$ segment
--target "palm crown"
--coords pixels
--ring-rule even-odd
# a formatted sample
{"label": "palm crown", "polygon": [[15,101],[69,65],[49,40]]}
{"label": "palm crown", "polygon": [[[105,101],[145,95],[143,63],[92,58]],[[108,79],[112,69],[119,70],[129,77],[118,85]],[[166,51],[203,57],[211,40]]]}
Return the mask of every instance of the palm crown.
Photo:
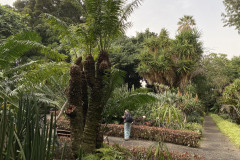
{"label": "palm crown", "polygon": [[193,20],[193,16],[184,15],[184,17],[180,18],[180,20],[177,24],[179,25],[178,30],[178,31],[183,32],[181,31],[191,30],[193,26],[197,25],[196,24],[194,18]]}

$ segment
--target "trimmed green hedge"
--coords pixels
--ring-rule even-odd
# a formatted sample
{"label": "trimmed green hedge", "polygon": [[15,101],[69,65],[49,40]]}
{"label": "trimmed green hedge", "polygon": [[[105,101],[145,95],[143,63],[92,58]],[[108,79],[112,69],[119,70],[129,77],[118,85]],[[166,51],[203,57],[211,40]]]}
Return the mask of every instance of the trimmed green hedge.
{"label": "trimmed green hedge", "polygon": [[[192,131],[184,131],[180,130],[168,129],[156,127],[140,126],[132,125],[131,130],[131,138],[134,139],[143,139],[157,141],[163,140],[161,141],[168,142],[183,145],[194,147],[198,147],[199,146],[199,142],[201,138],[201,135],[196,132]],[[107,127],[105,134],[106,135],[110,136],[123,137],[124,133],[124,125],[108,124]]]}
{"label": "trimmed green hedge", "polygon": [[213,119],[214,121],[217,125],[223,134],[225,134],[230,139],[232,143],[238,147],[240,147],[240,125],[238,125],[234,123],[228,121],[215,114],[210,114],[210,115]]}

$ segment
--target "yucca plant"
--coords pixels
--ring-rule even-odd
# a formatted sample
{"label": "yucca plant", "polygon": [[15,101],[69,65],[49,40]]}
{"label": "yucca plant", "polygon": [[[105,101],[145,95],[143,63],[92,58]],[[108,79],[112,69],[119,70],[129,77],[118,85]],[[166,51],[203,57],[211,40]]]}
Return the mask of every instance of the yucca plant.
{"label": "yucca plant", "polygon": [[38,101],[32,97],[28,96],[29,97],[22,98],[19,102],[19,107],[15,110],[12,109],[11,106],[7,107],[8,105],[7,100],[4,101],[3,108],[0,112],[0,159],[10,159],[19,160],[17,159],[26,160],[48,160],[53,159],[54,146],[56,129],[55,128],[55,124],[52,123],[54,118],[52,114],[50,120],[50,121],[47,120],[46,114],[40,114],[40,109]]}
{"label": "yucca plant", "polygon": [[[180,88],[182,91],[187,85],[193,76],[193,74],[196,70],[196,67],[199,62],[200,58],[202,55],[202,44],[199,40],[200,34],[196,29],[185,29],[176,35],[175,39],[171,39],[165,29],[162,29],[158,36],[153,36],[145,40],[144,50],[142,48],[139,58],[140,62],[137,69],[137,72],[146,79],[148,83],[152,85],[152,84],[157,83],[167,85],[173,88]],[[183,28],[189,28],[189,24],[185,24],[186,26]]]}

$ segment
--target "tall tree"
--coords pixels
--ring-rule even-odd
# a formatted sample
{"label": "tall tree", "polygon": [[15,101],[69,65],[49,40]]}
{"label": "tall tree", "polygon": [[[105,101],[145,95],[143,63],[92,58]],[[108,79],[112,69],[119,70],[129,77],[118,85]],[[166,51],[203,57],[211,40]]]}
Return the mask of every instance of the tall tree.
{"label": "tall tree", "polygon": [[192,77],[196,69],[198,63],[202,55],[202,45],[199,41],[199,34],[194,30],[186,30],[181,32],[177,35],[175,39],[170,39],[166,30],[163,29],[158,37],[152,37],[146,40],[144,49],[139,57],[140,61],[138,69],[139,74],[145,78],[150,85],[157,83],[167,85],[173,87],[178,87],[182,89],[188,84]]}
{"label": "tall tree", "polygon": [[27,16],[24,16],[5,7],[0,5],[0,40],[0,44],[4,40],[10,36],[19,32],[27,29],[27,24],[26,26],[27,20]]}
{"label": "tall tree", "polygon": [[223,21],[225,24],[224,26],[235,26],[235,28],[238,32],[239,34],[240,32],[240,8],[239,10],[240,6],[240,1],[238,0],[224,0],[223,2],[225,6],[226,13],[222,13]]}
{"label": "tall tree", "polygon": [[208,82],[211,86],[212,88],[217,90],[220,92],[222,91],[223,87],[227,84],[232,80],[231,77],[230,72],[231,74],[230,66],[231,62],[230,61],[225,54],[217,54],[213,53],[209,55],[204,57],[202,61],[202,65]]}
{"label": "tall tree", "polygon": [[196,24],[194,18],[193,20],[193,16],[183,15],[185,16],[179,19],[181,20],[177,23],[179,26],[178,31],[182,32],[181,31],[189,30],[193,29],[193,28]]}
{"label": "tall tree", "polygon": [[136,38],[129,38],[126,36],[120,36],[112,45],[112,49],[110,52],[110,59],[113,66],[118,69],[126,71],[125,82],[128,83],[128,87],[131,88],[133,85],[135,88],[139,88],[141,86],[140,83],[141,78],[137,72],[136,71],[137,66],[139,62],[138,58],[137,57],[139,53],[140,44],[134,43],[135,39]]}

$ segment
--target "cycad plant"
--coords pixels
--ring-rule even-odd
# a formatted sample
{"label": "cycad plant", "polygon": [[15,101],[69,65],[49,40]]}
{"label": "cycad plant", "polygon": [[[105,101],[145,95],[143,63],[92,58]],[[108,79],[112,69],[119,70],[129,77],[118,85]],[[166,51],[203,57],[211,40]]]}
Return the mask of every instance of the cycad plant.
{"label": "cycad plant", "polygon": [[55,135],[56,131],[55,128],[55,124],[53,124],[53,116],[52,114],[49,123],[45,114],[41,114],[39,104],[37,101],[29,97],[27,98],[25,97],[20,100],[18,109],[12,109],[11,105],[9,105],[6,99],[0,110],[0,159],[10,159],[19,160],[17,159],[26,160],[48,160],[53,159],[54,146],[55,140]]}
{"label": "cycad plant", "polygon": [[[1,87],[0,96],[0,103],[7,97],[8,98],[8,102],[15,106],[18,106],[19,94],[18,96],[19,91],[26,90],[30,88],[29,84],[32,82],[30,80],[27,86],[22,83],[25,73],[31,70],[34,74],[35,69],[41,66],[42,63],[47,61],[47,62],[55,60],[63,60],[65,57],[65,55],[59,53],[41,44],[41,37],[37,33],[33,32],[26,31],[24,32],[20,32],[5,39],[3,41],[0,45],[0,68],[1,66],[0,75],[0,89]],[[31,61],[22,65],[22,57],[25,53],[31,51],[29,50],[35,51],[44,55],[45,59],[43,62],[43,60]],[[42,74],[46,76],[46,73]],[[36,85],[37,83],[33,84]]]}
{"label": "cycad plant", "polygon": [[[127,1],[117,0],[86,0],[84,1],[76,1],[81,9],[82,7],[84,22],[86,23],[77,25],[74,27],[74,34],[79,41],[76,45],[81,45],[84,52],[81,57],[77,58],[75,62],[70,69],[70,78],[68,90],[68,97],[69,105],[66,111],[70,118],[71,138],[73,153],[76,155],[79,149],[82,148],[84,152],[89,153],[95,152],[96,148],[100,147],[103,140],[100,134],[100,124],[102,117],[102,112],[107,100],[104,89],[107,88],[108,82],[107,84],[104,77],[111,77],[111,71],[108,72],[111,67],[108,54],[112,40],[124,32],[129,25],[127,19],[134,9],[140,4],[141,0],[135,0],[128,4]],[[55,25],[59,21],[54,21]],[[51,22],[53,22],[52,17],[51,18]]]}
{"label": "cycad plant", "polygon": [[129,109],[131,112],[132,113],[136,112],[136,110],[141,109],[139,108],[143,107],[149,103],[153,103],[157,101],[157,97],[152,93],[149,93],[149,90],[140,88],[141,89],[135,89],[133,86],[130,90],[129,87],[127,85],[123,85],[123,86],[116,88],[115,88],[107,102],[103,112],[103,120],[105,123],[109,123],[113,121],[114,120],[120,120],[123,114],[125,109]]}

